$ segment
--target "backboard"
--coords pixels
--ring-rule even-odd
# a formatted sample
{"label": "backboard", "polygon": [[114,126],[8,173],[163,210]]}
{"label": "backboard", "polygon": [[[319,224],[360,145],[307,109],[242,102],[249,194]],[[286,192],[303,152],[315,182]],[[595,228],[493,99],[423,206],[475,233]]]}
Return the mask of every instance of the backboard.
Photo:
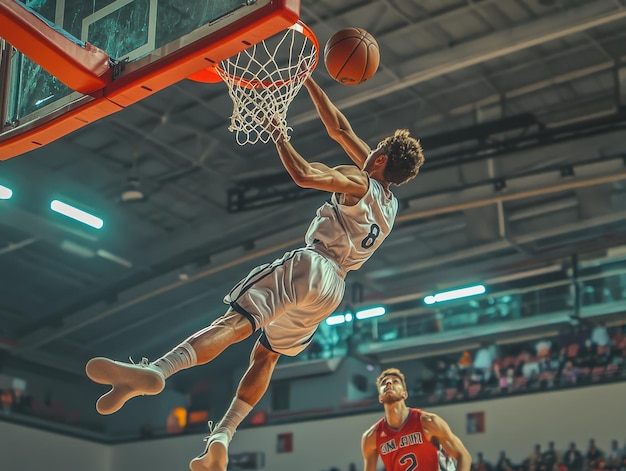
{"label": "backboard", "polygon": [[[125,0],[85,2],[81,0],[43,0],[33,3],[32,9],[17,0],[0,0],[0,21],[9,21],[11,27],[21,21],[28,23],[23,27],[39,30],[50,27],[50,36],[57,33],[57,42],[50,47],[51,54],[66,48],[84,50],[83,44],[90,44],[105,52],[111,60],[112,74],[100,77],[105,86],[81,94],[65,84],[72,75],[72,64],[55,69],[55,65],[43,67],[12,47],[11,33],[16,44],[23,35],[17,29],[2,27],[3,36],[0,60],[0,124],[0,160],[4,160],[44,145],[98,119],[127,107],[152,94],[286,29],[299,19],[300,0]],[[70,60],[77,55],[66,54],[64,58]],[[35,38],[44,44],[48,38]]]}

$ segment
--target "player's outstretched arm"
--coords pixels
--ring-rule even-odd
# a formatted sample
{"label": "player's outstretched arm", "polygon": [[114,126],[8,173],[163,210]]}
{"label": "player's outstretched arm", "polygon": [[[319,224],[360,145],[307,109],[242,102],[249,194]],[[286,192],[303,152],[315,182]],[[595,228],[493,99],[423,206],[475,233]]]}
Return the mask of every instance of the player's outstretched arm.
{"label": "player's outstretched arm", "polygon": [[320,162],[308,163],[282,135],[276,135],[274,139],[277,150],[284,167],[298,186],[305,188],[310,188],[333,193],[341,193],[360,198],[366,193],[369,187],[369,180],[365,174],[352,165],[331,168]]}
{"label": "player's outstretched arm", "polygon": [[363,471],[377,471],[378,454],[376,445],[375,424],[363,434],[361,442],[362,453],[364,461]]}
{"label": "player's outstretched arm", "polygon": [[472,457],[462,442],[451,430],[448,424],[442,418],[435,414],[423,412],[422,417],[422,424],[425,431],[432,437],[436,437],[448,455],[454,458],[457,462],[457,471],[470,471]]}
{"label": "player's outstretched arm", "polygon": [[365,161],[371,149],[366,143],[355,134],[349,122],[345,116],[331,101],[327,95],[317,83],[310,76],[304,84],[330,137],[339,143],[351,159],[358,167],[362,169]]}

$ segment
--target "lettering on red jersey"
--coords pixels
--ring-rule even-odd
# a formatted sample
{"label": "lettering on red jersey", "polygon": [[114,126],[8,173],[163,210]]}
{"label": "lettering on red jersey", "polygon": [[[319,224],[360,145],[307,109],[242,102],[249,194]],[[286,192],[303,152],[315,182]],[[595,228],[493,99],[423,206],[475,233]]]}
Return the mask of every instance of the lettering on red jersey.
{"label": "lettering on red jersey", "polygon": [[[449,469],[444,470],[440,469],[438,451],[436,446],[428,440],[421,422],[422,410],[410,408],[408,417],[399,429],[391,428],[383,417],[376,425],[376,444],[378,453],[387,471],[419,471],[433,471],[453,471]],[[419,455],[419,464],[417,459]]]}
{"label": "lettering on red jersey", "polygon": [[[388,440],[388,441],[381,444],[379,449],[381,456],[397,449],[412,445],[418,444],[422,444],[423,442],[422,434],[419,432],[414,432],[395,439]],[[383,437],[384,432],[379,435]]]}

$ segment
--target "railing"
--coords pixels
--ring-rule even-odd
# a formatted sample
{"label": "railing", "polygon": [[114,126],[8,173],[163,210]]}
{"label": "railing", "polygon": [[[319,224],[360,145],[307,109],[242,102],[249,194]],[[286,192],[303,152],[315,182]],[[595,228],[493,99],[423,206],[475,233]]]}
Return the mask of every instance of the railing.
{"label": "railing", "polygon": [[[421,299],[405,301],[397,306],[388,306],[386,316],[333,326],[322,324],[314,337],[314,345],[302,354],[287,361],[305,361],[315,358],[329,358],[346,355],[350,349],[356,347],[350,343],[355,333],[360,342],[377,343],[381,349],[394,349],[394,340],[427,336],[434,341],[438,334],[463,331],[463,338],[480,337],[487,326],[500,325],[504,328],[517,329],[519,325],[528,328],[534,325],[545,326],[546,322],[562,323],[566,321],[574,323],[586,319],[626,312],[626,262],[621,265],[609,271],[581,276],[577,280],[563,279],[523,288],[501,289],[478,296],[432,306],[424,305]],[[441,338],[454,338],[442,334]]]}

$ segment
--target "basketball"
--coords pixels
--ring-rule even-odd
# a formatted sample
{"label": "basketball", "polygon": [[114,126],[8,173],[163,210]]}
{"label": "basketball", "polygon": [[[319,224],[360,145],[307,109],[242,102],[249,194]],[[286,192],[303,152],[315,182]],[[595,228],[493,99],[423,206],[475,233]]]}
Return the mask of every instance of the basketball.
{"label": "basketball", "polygon": [[324,51],[324,60],[326,68],[332,78],[345,85],[357,85],[370,79],[375,73],[379,65],[380,57],[378,44],[372,35],[362,28],[350,27],[338,31],[327,41]]}

